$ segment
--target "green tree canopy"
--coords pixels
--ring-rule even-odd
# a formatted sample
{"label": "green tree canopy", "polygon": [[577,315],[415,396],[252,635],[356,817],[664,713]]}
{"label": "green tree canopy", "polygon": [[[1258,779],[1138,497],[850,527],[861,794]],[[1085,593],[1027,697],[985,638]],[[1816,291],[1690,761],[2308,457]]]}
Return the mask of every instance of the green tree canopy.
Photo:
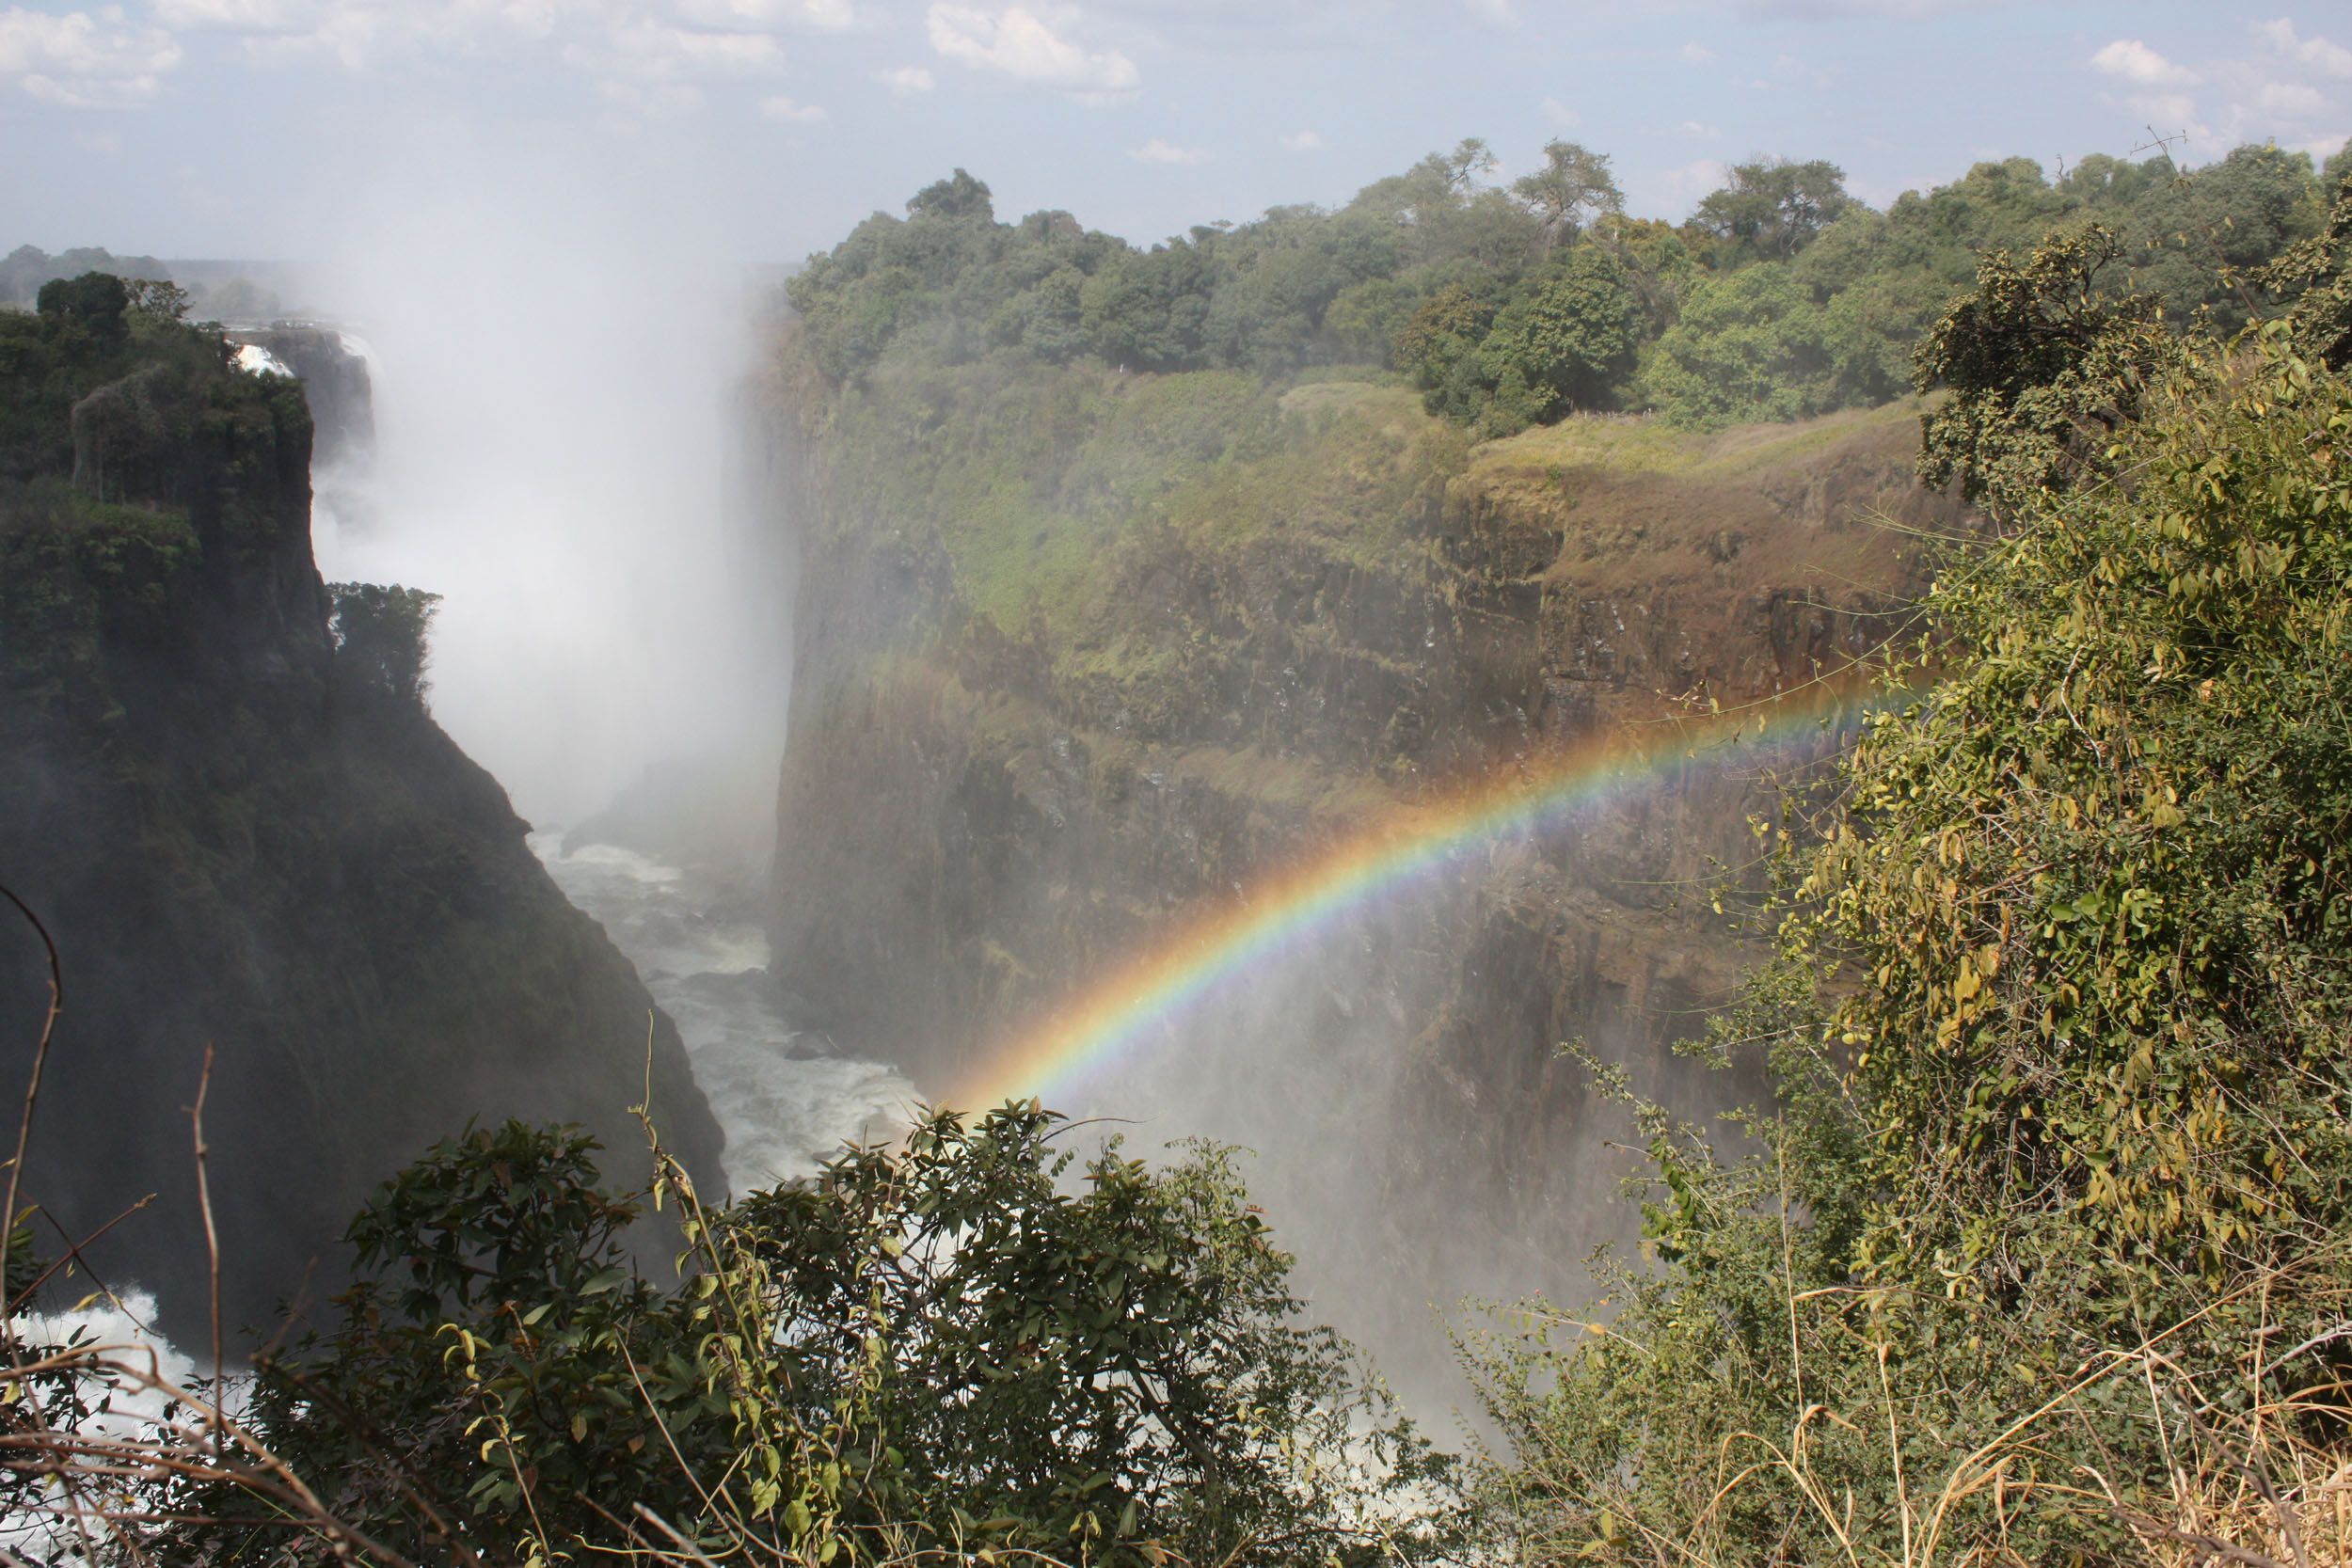
{"label": "green tree canopy", "polygon": [[[599,1189],[592,1142],[574,1132],[510,1124],[445,1142],[386,1185],[350,1228],[359,1266],[332,1333],[262,1367],[251,1423],[347,1524],[421,1561],[466,1551],[501,1563],[631,1549],[647,1528],[640,1504],[715,1558],[857,1564],[999,1553],[1099,1564],[1348,1562],[1426,1553],[1438,1542],[1421,1492],[1446,1465],[1390,1413],[1331,1331],[1301,1325],[1284,1255],[1246,1196],[1229,1151],[1197,1145],[1161,1172],[1107,1148],[1083,1166],[1055,1145],[1060,1117],[1014,1104],[977,1119],[927,1114],[899,1147],[848,1149],[816,1177],[707,1212],[673,1165],[657,1193],[684,1225],[684,1283],[665,1291],[636,1273],[624,1243],[647,1223],[641,1203]],[[198,1522],[174,1532],[172,1551],[221,1552],[244,1537],[239,1524]],[[173,1499],[233,1521],[250,1506],[208,1494]]]}
{"label": "green tree canopy", "polygon": [[1855,203],[1844,187],[1844,170],[1823,159],[1799,163],[1770,156],[1732,166],[1725,185],[1702,200],[1692,217],[1693,227],[1714,238],[1719,266],[1747,260],[1786,261],[1792,259]]}
{"label": "green tree canopy", "polygon": [[1512,191],[1533,210],[1547,248],[1572,243],[1585,225],[1603,214],[1621,213],[1625,200],[1612,175],[1609,156],[1591,151],[1581,144],[1556,139],[1546,144],[1544,167],[1513,182]]}

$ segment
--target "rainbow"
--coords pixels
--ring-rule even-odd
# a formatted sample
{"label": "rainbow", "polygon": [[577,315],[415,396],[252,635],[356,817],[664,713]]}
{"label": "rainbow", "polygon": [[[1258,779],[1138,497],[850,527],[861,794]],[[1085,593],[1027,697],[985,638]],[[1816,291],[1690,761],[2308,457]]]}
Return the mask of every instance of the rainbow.
{"label": "rainbow", "polygon": [[1735,714],[1643,726],[1535,763],[1516,765],[1496,775],[1384,816],[1319,853],[1264,879],[1232,905],[1203,912],[1068,1002],[1033,1029],[995,1053],[948,1102],[965,1106],[993,1106],[1009,1101],[1066,1098],[1087,1077],[1136,1050],[1187,1013],[1314,941],[1352,911],[1444,871],[1464,849],[1534,829],[1584,807],[1652,784],[1708,752],[1775,744],[1850,708],[1853,682],[1816,681],[1799,691]]}

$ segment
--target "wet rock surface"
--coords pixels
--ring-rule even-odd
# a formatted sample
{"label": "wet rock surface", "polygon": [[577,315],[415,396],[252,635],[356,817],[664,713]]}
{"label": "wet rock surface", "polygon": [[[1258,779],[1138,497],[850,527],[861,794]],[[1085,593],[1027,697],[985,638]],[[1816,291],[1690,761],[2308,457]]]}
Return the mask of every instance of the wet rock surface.
{"label": "wet rock surface", "polygon": [[[1546,767],[1700,711],[1738,709],[1835,680],[1896,629],[1917,587],[1913,531],[1960,526],[1958,509],[1912,483],[1916,413],[1886,411],[1690,443],[1670,473],[1583,462],[1546,431],[1489,445],[1431,473],[1384,551],[1336,550],[1310,529],[1265,528],[1237,541],[1139,520],[1122,538],[1093,623],[1006,629],[963,604],[950,550],[858,515],[819,433],[786,443],[804,544],[791,736],[784,759],[771,922],[779,975],[834,1019],[846,1043],[899,1063],[930,1093],[986,1079],[985,1064],[1084,986],[1201,911],[1237,906],[1265,876],[1470,778]],[[1710,881],[1756,859],[1750,816],[1774,809],[1777,784],[1836,743],[1826,732],[1765,750],[1710,745],[1649,783],[1454,855],[1443,874],[1384,896],[1228,998],[1199,1008],[1065,1109],[1143,1118],[1138,1140],[1201,1131],[1259,1148],[1263,1199],[1352,1326],[1375,1342],[1428,1339],[1425,1307],[1468,1292],[1570,1289],[1591,1244],[1628,1241],[1628,1208],[1608,1202],[1630,1169],[1629,1121],[1559,1049],[1569,1040],[1624,1067],[1634,1090],[1702,1117],[1762,1092],[1754,1067],[1724,1076],[1676,1052],[1755,956],[1704,895]],[[1089,657],[1089,639],[1126,650],[1119,664]]]}

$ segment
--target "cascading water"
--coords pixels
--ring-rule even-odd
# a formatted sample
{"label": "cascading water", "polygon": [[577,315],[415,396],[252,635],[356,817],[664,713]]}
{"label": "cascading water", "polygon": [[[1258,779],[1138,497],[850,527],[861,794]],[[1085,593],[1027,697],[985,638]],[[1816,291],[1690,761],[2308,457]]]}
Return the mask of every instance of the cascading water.
{"label": "cascading water", "polygon": [[768,975],[768,934],[755,920],[730,908],[728,891],[709,878],[609,843],[565,844],[563,833],[541,831],[530,842],[567,897],[602,925],[678,1028],[696,1078],[725,1134],[724,1163],[731,1190],[739,1195],[814,1173],[819,1162],[847,1143],[886,1138],[904,1123],[918,1096],[915,1086],[888,1066],[834,1056],[824,1040],[792,1025]]}
{"label": "cascading water", "polygon": [[[342,255],[321,274],[320,291],[360,324],[367,341],[344,341],[373,389],[372,452],[325,467],[314,518],[321,566],[329,578],[406,585],[437,594],[429,674],[432,713],[540,830],[530,842],[566,895],[604,927],[678,1028],[694,1074],[725,1134],[724,1170],[737,1194],[807,1173],[846,1140],[888,1136],[916,1096],[892,1069],[834,1057],[823,1038],[795,1026],[767,977],[767,935],[737,888],[766,855],[758,841],[774,800],[773,742],[787,692],[790,564],[773,510],[742,450],[756,437],[744,384],[755,356],[762,298],[695,210],[579,200],[582,188],[611,189],[573,149],[518,149],[503,159],[442,146],[355,211]],[[664,801],[652,837],[596,829],[596,814],[679,758],[721,759],[739,771],[766,745],[764,776],[724,800]]]}

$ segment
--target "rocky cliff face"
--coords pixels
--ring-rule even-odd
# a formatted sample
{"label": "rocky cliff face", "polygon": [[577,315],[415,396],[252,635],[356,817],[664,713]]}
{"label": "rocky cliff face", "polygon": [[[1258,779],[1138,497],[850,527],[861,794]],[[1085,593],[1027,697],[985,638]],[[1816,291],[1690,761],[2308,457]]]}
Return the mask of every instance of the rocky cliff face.
{"label": "rocky cliff face", "polygon": [[[415,700],[340,652],[309,541],[310,419],[298,386],[232,370],[219,340],[99,305],[93,310],[0,320],[0,879],[38,912],[57,941],[66,986],[24,1185],[67,1235],[85,1236],[151,1192],[159,1199],[89,1255],[95,1269],[156,1288],[175,1331],[203,1323],[205,1273],[187,1115],[208,1043],[218,1052],[206,1114],[230,1323],[267,1323],[277,1298],[295,1293],[370,1185],[471,1117],[580,1120],[602,1132],[621,1176],[644,1164],[630,1107],[650,1092],[662,1129],[699,1172],[715,1174],[719,1137],[676,1040],[627,962],[547,879],[499,784],[457,750]],[[13,917],[0,932],[0,1069],[22,1084],[47,996],[37,944]],[[73,480],[74,412],[102,404],[108,478]]]}
{"label": "rocky cliff face", "polygon": [[273,326],[233,329],[224,334],[230,342],[262,349],[301,381],[313,423],[313,460],[318,466],[364,461],[373,455],[375,434],[373,384],[364,359],[341,332],[323,326],[285,325]]}
{"label": "rocky cliff face", "polygon": [[[1548,760],[1712,703],[1729,710],[1835,675],[1887,635],[1915,585],[1902,529],[1954,523],[1951,508],[1913,485],[1915,408],[1689,439],[1642,420],[1577,421],[1472,448],[1393,386],[1325,382],[1275,394],[1223,377],[1036,377],[978,366],[831,389],[811,379],[780,383],[781,447],[803,547],[793,711],[782,782],[773,926],[784,975],[837,1030],[944,1092],[1075,990],[1198,911],[1242,899],[1267,871],[1470,777]],[[1715,747],[1654,784],[1457,857],[1445,877],[1352,918],[1344,932],[1174,1031],[1095,1108],[1239,1137],[1264,1151],[1268,1208],[1305,1233],[1345,1226],[1344,1260],[1303,1250],[1337,1284],[1371,1281],[1404,1304],[1549,1282],[1620,1223],[1602,1202],[1628,1165],[1600,1143],[1626,1131],[1558,1045],[1576,1038],[1626,1066],[1634,1087],[1697,1114],[1757,1085],[1716,1079],[1672,1051],[1752,958],[1702,896],[1708,879],[1756,858],[1748,819],[1775,800],[1752,753]]]}

